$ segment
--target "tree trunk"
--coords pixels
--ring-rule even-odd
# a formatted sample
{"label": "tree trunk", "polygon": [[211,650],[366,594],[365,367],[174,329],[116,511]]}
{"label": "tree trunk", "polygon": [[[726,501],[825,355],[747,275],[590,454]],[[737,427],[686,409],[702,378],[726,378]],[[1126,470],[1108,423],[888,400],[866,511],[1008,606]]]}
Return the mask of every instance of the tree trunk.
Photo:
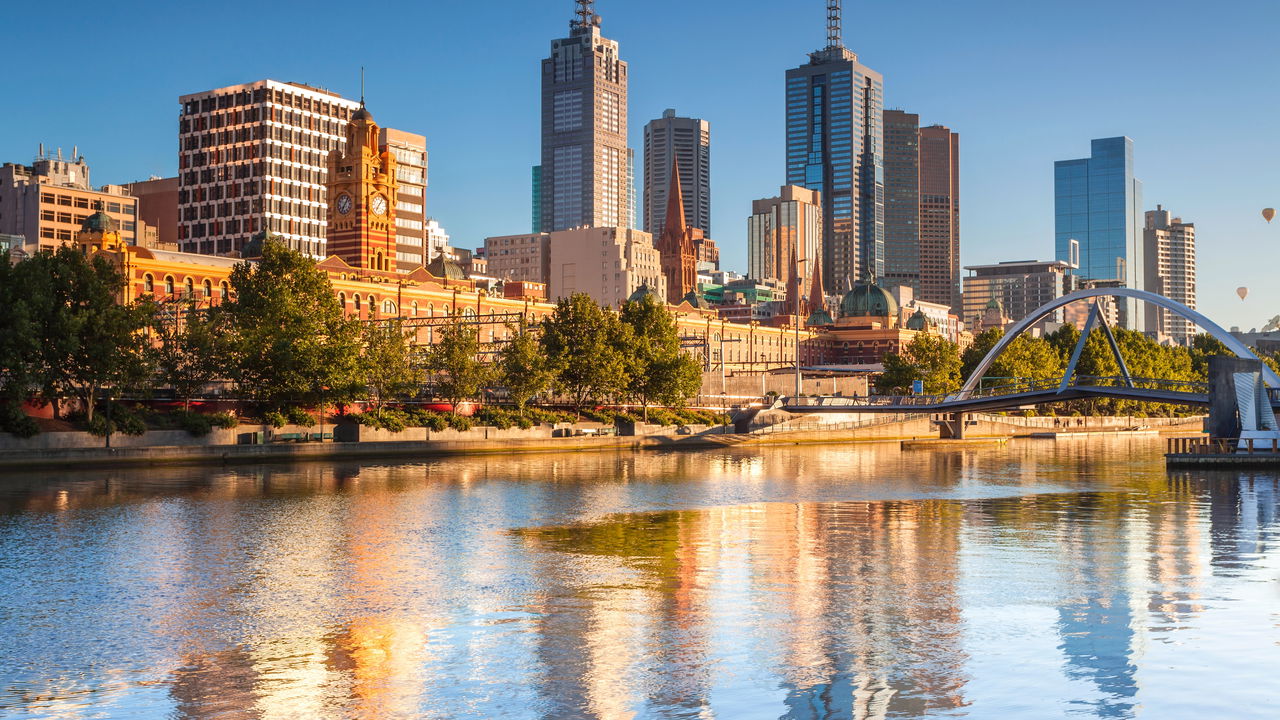
{"label": "tree trunk", "polygon": [[86,404],[86,422],[92,422],[94,415],[94,400],[96,396],[96,387],[91,386],[88,391],[88,398]]}

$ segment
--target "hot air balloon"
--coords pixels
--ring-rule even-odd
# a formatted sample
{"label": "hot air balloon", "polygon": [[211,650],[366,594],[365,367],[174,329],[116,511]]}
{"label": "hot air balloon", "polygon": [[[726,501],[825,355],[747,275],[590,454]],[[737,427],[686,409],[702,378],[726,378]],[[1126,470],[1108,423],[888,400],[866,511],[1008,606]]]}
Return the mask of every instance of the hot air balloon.
{"label": "hot air balloon", "polygon": [[1276,212],[1275,208],[1264,208],[1262,211],[1262,215],[1269,224],[1275,216]]}
{"label": "hot air balloon", "polygon": [[1237,288],[1236,292],[1242,301],[1248,296],[1249,290],[1247,287],[1242,286]]}

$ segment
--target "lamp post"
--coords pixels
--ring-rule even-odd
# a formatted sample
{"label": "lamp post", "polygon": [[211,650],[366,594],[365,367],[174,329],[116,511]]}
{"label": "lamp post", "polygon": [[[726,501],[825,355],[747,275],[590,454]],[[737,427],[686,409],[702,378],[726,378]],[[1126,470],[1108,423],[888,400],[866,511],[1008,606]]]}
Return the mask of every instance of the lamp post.
{"label": "lamp post", "polygon": [[803,277],[799,271],[800,265],[807,262],[807,257],[795,261],[796,283],[796,296],[794,302],[795,315],[794,330],[795,389],[794,396],[798,399],[802,393],[802,385],[800,347],[800,299],[803,294]]}

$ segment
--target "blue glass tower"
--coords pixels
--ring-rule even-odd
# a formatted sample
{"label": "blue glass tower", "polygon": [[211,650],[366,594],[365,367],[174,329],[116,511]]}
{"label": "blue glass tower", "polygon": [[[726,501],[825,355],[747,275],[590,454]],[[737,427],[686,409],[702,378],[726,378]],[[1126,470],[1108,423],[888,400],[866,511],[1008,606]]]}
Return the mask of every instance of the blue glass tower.
{"label": "blue glass tower", "polygon": [[[1083,281],[1144,289],[1143,222],[1141,183],[1134,177],[1133,140],[1124,136],[1092,140],[1090,158],[1055,162],[1055,259],[1080,265],[1075,272]],[[1143,317],[1131,307],[1122,307],[1121,323],[1131,329],[1143,330]]]}
{"label": "blue glass tower", "polygon": [[842,46],[837,19],[834,30],[830,29],[827,48],[810,54],[810,62],[786,72],[786,183],[820,191],[823,210],[824,257],[822,267],[826,288],[843,288],[846,281],[870,273],[884,275],[885,210],[883,140],[883,76],[858,62],[856,54]]}

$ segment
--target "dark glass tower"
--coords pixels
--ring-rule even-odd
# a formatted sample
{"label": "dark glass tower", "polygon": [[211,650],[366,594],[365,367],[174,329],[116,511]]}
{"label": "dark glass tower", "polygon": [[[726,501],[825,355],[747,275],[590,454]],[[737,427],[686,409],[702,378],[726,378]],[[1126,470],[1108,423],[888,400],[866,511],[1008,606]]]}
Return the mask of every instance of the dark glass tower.
{"label": "dark glass tower", "polygon": [[858,62],[856,54],[842,46],[838,16],[829,19],[828,47],[810,54],[810,62],[786,72],[786,182],[820,192],[824,219],[824,277],[827,288],[838,289],[872,271],[878,276],[884,274],[884,238],[883,76]]}

